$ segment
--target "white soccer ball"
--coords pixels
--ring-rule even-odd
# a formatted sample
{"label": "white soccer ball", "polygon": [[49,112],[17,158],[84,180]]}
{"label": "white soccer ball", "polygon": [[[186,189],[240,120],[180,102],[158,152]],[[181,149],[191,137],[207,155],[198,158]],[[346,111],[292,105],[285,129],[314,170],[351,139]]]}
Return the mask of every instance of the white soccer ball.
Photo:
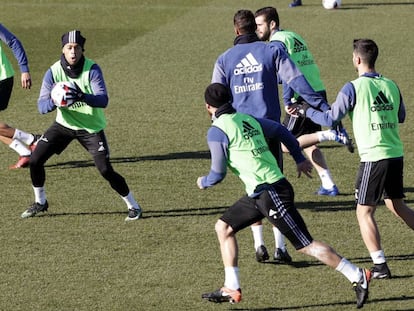
{"label": "white soccer ball", "polygon": [[51,97],[54,104],[58,107],[65,107],[69,106],[73,104],[73,100],[69,100],[66,95],[69,90],[69,88],[76,88],[74,84],[73,83],[68,81],[63,81],[65,82],[57,82],[53,87],[51,93]]}
{"label": "white soccer ball", "polygon": [[336,9],[340,7],[341,5],[341,0],[322,0],[322,4],[325,9]]}

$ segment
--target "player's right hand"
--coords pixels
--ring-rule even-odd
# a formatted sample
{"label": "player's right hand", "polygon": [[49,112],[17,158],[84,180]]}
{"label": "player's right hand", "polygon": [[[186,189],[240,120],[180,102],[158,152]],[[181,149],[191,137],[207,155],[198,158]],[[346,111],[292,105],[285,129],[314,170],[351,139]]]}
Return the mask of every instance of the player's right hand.
{"label": "player's right hand", "polygon": [[298,117],[298,112],[297,110],[298,104],[294,103],[296,104],[292,104],[288,106],[285,106],[285,112],[290,115],[294,117]]}
{"label": "player's right hand", "polygon": [[313,167],[312,163],[308,160],[306,158],[306,160],[302,162],[297,164],[298,179],[299,178],[300,178],[302,173],[304,173],[308,178],[312,178],[311,172],[312,172]]}
{"label": "player's right hand", "polygon": [[21,84],[22,88],[26,89],[30,89],[32,85],[32,81],[31,76],[29,72],[25,72],[21,74]]}

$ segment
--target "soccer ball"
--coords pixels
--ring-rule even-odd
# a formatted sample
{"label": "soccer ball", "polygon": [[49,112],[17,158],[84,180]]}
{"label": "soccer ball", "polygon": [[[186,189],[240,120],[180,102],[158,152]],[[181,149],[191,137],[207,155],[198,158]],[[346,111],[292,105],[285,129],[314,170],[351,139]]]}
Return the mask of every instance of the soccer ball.
{"label": "soccer ball", "polygon": [[322,4],[325,9],[336,9],[340,7],[341,5],[341,0],[322,0]]}
{"label": "soccer ball", "polygon": [[76,88],[74,84],[71,82],[66,81],[62,82],[57,82],[53,87],[51,93],[51,97],[54,104],[58,107],[65,107],[70,106],[73,102],[73,100],[67,98],[67,92],[68,92],[70,88]]}

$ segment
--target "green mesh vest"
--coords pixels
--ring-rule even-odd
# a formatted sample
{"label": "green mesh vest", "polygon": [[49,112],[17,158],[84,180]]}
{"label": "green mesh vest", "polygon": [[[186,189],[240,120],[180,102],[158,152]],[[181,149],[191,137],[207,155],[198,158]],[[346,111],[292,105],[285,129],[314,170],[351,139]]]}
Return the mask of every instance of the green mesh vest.
{"label": "green mesh vest", "polygon": [[[284,30],[279,30],[274,33],[270,39],[270,41],[279,41],[283,43],[286,47],[289,55],[292,60],[303,74],[308,82],[316,92],[325,90],[325,87],[320,77],[320,72],[318,67],[315,62],[313,57],[306,44],[303,38],[299,35],[293,32]],[[295,93],[296,99],[299,95]]]}
{"label": "green mesh vest", "polygon": [[360,157],[362,162],[372,162],[384,159],[399,157],[403,156],[403,145],[400,139],[399,132],[398,112],[400,103],[400,93],[397,86],[393,81],[381,76],[373,78],[362,76],[351,82],[354,86],[356,93],[356,103],[353,110],[349,114],[353,124],[353,130]]}
{"label": "green mesh vest", "polygon": [[[79,101],[67,108],[57,108],[56,122],[68,128],[75,130],[85,130],[92,134],[100,131],[106,127],[106,120],[103,108],[95,108],[88,105],[84,102]],[[89,74],[91,68],[94,63],[92,60],[85,58],[83,70],[79,77],[75,79],[73,79],[66,75],[59,61],[51,66],[52,74],[55,82],[66,81],[76,82],[76,83],[85,94],[92,94],[92,90],[90,85]]]}
{"label": "green mesh vest", "polygon": [[229,140],[227,166],[245,183],[245,189],[248,195],[253,194],[257,186],[266,183],[271,184],[285,177],[280,170],[274,157],[270,151],[264,137],[260,124],[251,116],[239,113],[233,114],[223,114],[218,119],[213,122],[213,126],[216,126],[225,132]]}
{"label": "green mesh vest", "polygon": [[2,45],[0,42],[0,80],[4,80],[13,76],[14,76],[14,71],[11,64],[4,51],[2,47]]}

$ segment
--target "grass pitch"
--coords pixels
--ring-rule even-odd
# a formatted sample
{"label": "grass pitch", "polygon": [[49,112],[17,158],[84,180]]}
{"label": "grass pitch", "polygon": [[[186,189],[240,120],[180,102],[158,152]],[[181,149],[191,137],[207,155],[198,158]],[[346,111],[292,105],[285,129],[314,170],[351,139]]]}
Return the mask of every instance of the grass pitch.
{"label": "grass pitch", "polygon": [[[16,154],[4,145],[0,149],[1,155],[0,176],[3,180],[0,201],[3,207],[0,222],[1,255],[0,282],[0,310],[79,310],[84,311],[167,310],[353,310],[355,305],[354,293],[345,278],[316,261],[296,253],[287,245],[294,261],[293,266],[255,263],[251,231],[247,229],[239,233],[241,281],[244,301],[237,305],[216,305],[201,300],[201,293],[219,288],[223,282],[223,270],[213,225],[220,214],[244,192],[240,181],[230,174],[222,184],[206,191],[199,191],[194,184],[197,177],[208,172],[209,164],[205,135],[210,123],[203,107],[203,92],[210,79],[214,61],[219,54],[233,44],[232,18],[237,9],[244,8],[255,10],[262,6],[277,5],[283,28],[295,30],[306,39],[319,65],[331,102],[344,83],[357,77],[351,65],[353,38],[370,37],[378,43],[380,50],[377,70],[398,83],[407,104],[408,117],[400,132],[405,144],[405,181],[408,203],[413,205],[413,149],[410,101],[414,96],[411,77],[413,65],[411,53],[414,37],[403,33],[413,33],[412,14],[414,2],[408,0],[344,1],[341,10],[324,10],[319,0],[304,0],[304,6],[288,10],[288,0],[278,2],[175,0],[141,1],[56,1],[2,0],[1,11],[2,22],[22,40],[28,54],[34,86],[30,91],[20,90],[17,76],[9,109],[1,113],[1,120],[21,129],[37,133],[47,128],[54,119],[54,114],[38,115],[36,104],[42,78],[47,68],[60,56],[60,35],[69,30],[80,29],[86,38],[85,54],[101,65],[111,100],[106,112],[109,124],[106,132],[115,169],[124,176],[143,208],[143,218],[137,222],[125,224],[126,209],[124,203],[99,175],[85,151],[75,142],[62,154],[51,158],[47,165],[46,187],[50,208],[48,213],[32,219],[20,220],[20,215],[33,200],[28,170],[9,171],[7,167],[16,160]],[[320,186],[318,177],[296,179],[293,162],[286,156],[286,175],[295,187],[297,204],[315,238],[331,243],[340,253],[360,266],[370,267],[370,258],[360,237],[353,206],[353,186],[359,158],[342,147],[327,143],[322,147],[335,180],[342,194],[333,198],[318,197],[312,194]],[[414,277],[413,233],[381,206],[376,213],[383,239],[383,244],[394,279],[372,282],[369,300],[363,310],[414,310]],[[269,250],[273,249],[273,238],[269,224],[265,228],[265,237]]]}

